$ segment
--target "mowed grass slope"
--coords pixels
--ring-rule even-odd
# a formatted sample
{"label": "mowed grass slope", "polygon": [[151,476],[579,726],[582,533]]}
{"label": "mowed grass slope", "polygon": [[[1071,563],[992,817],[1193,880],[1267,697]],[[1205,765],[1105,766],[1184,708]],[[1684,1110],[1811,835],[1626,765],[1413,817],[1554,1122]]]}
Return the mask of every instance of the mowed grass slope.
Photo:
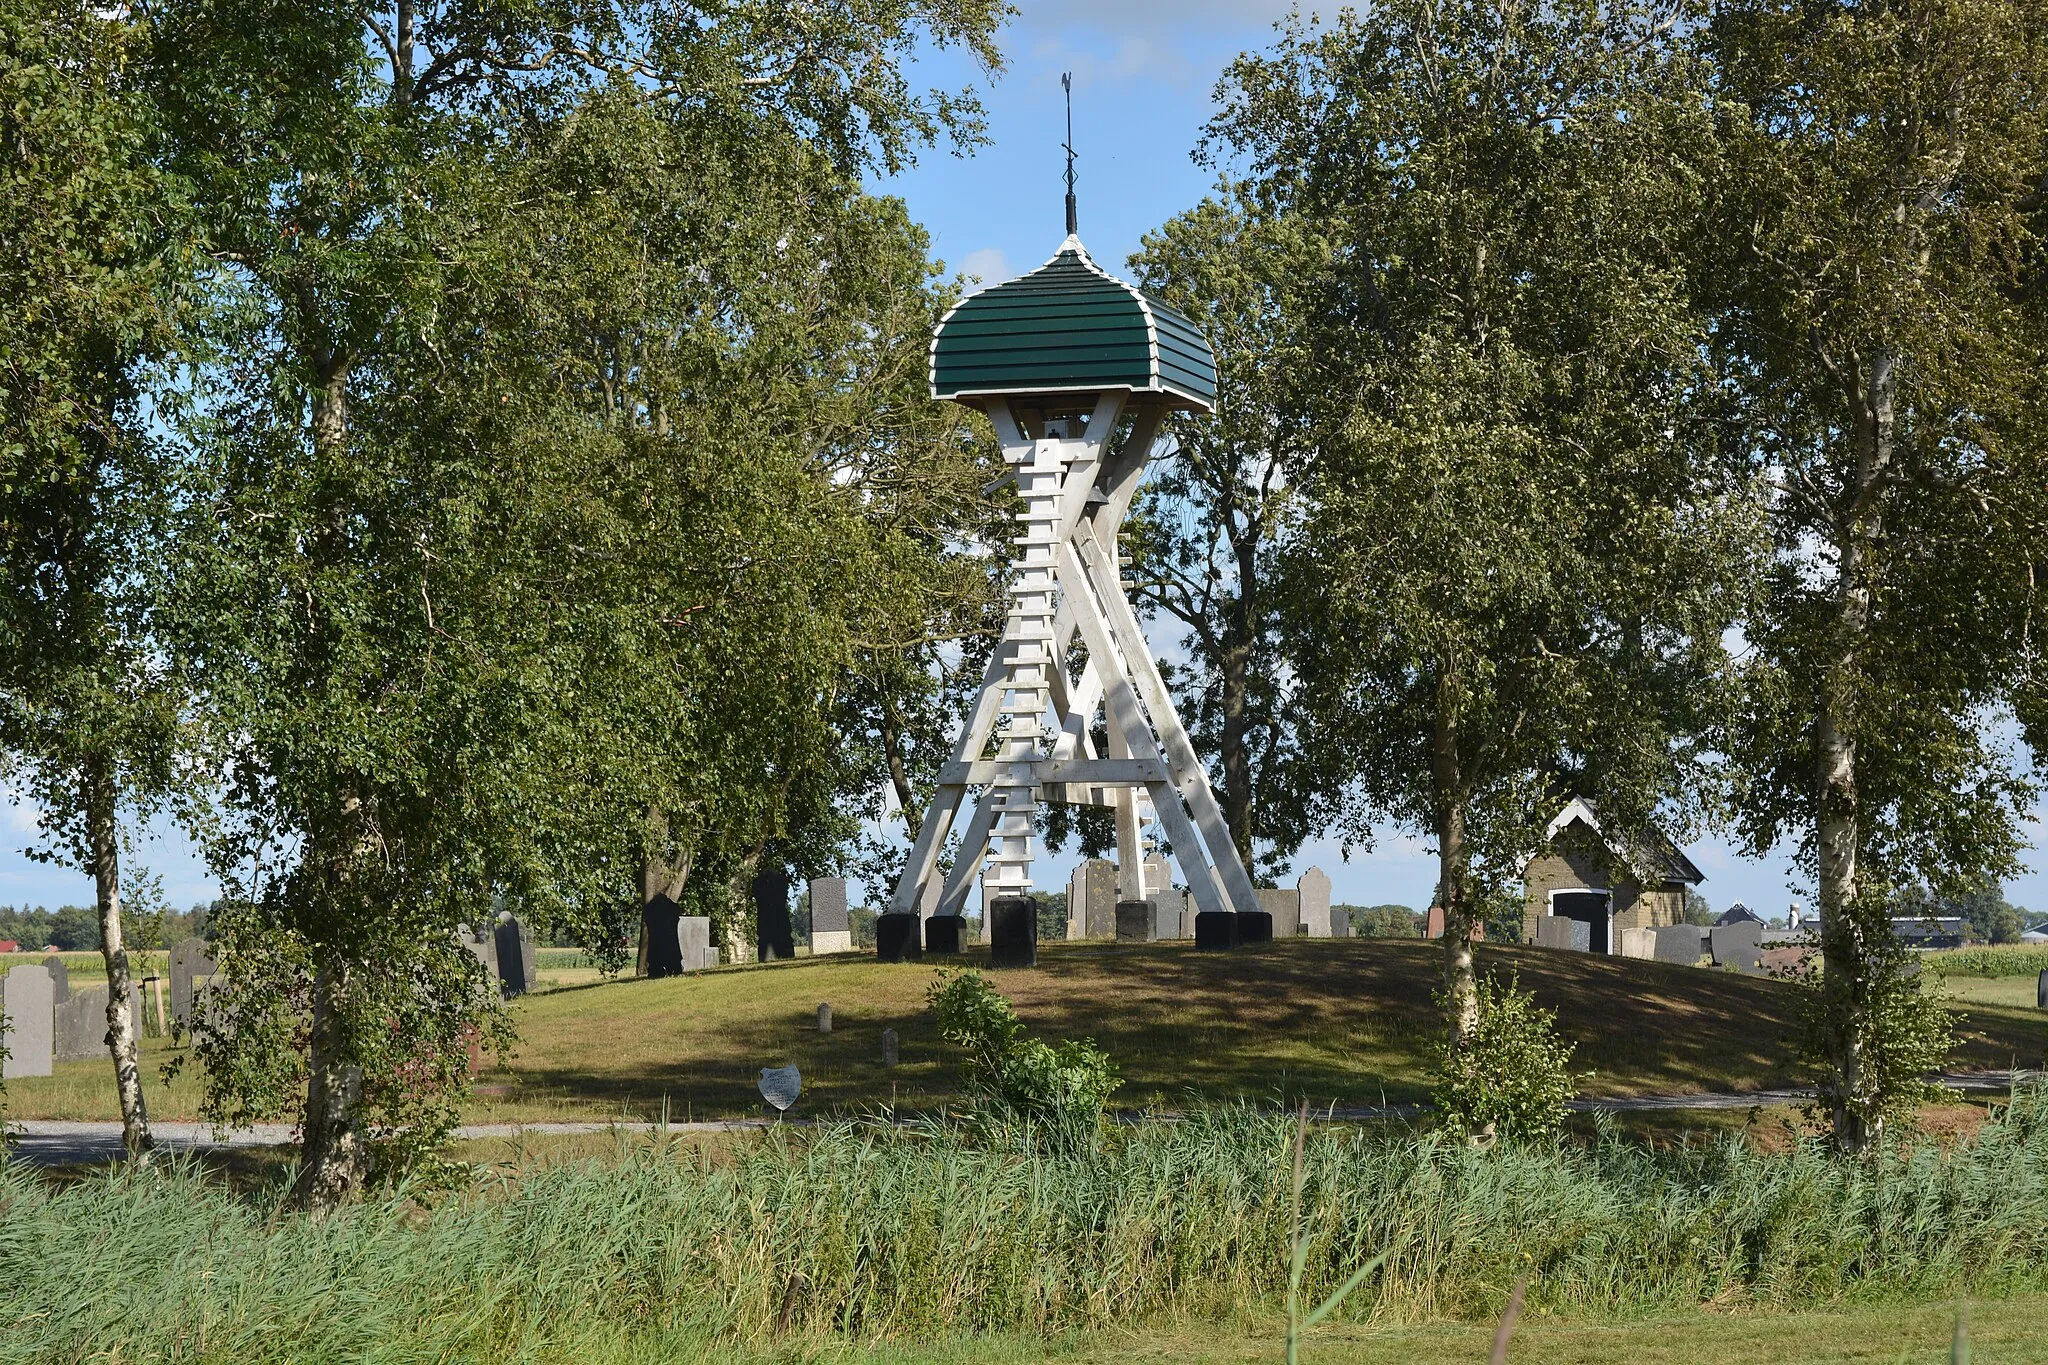
{"label": "mowed grass slope", "polygon": [[[1423,1099],[1431,1049],[1441,1030],[1432,996],[1440,979],[1441,946],[1417,941],[1344,940],[1279,943],[1228,953],[1201,953],[1186,945],[1044,944],[1037,970],[993,974],[1029,1026],[1043,1037],[1091,1036],[1116,1058],[1126,1080],[1119,1105],[1174,1107],[1205,1100],[1352,1105]],[[625,980],[541,993],[515,1007],[522,1042],[504,1074],[486,1078],[512,1088],[478,1101],[477,1118],[619,1115],[703,1119],[761,1114],[758,1069],[795,1062],[806,1079],[801,1112],[935,1106],[955,1094],[955,1058],[935,1035],[924,994],[946,959],[895,965],[847,954],[653,981]],[[1585,1096],[1766,1089],[1795,1083],[1798,988],[1781,981],[1659,963],[1490,945],[1480,950],[1481,969],[1518,974],[1577,1044]],[[1965,1007],[1966,1041],[1951,1061],[1960,1069],[2041,1064],[2048,1035],[2034,1010],[1983,1003]],[[884,1068],[882,1032],[896,1029],[901,1064]],[[833,1005],[834,1032],[816,1032],[816,1005]]]}
{"label": "mowed grass slope", "polygon": [[[924,993],[948,959],[884,965],[863,954],[713,970],[681,979],[598,981],[589,970],[542,974],[576,983],[530,996],[512,1006],[521,1041],[504,1069],[481,1075],[471,1120],[752,1118],[765,1112],[755,1085],[760,1067],[797,1063],[806,1083],[796,1114],[936,1107],[956,1095],[956,1056],[936,1038]],[[1441,976],[1441,945],[1419,941],[1341,940],[1284,942],[1217,955],[1183,945],[1045,944],[1036,970],[993,975],[1040,1037],[1092,1036],[1117,1059],[1125,1079],[1119,1106],[1176,1108],[1206,1100],[1356,1105],[1424,1099],[1431,1051],[1442,1027],[1432,997]],[[1798,987],[1775,980],[1616,958],[1491,945],[1480,949],[1481,969],[1518,974],[1577,1044],[1585,1096],[1769,1089],[1795,1083]],[[1951,1063],[1959,1069],[2042,1066],[2048,1019],[2031,1007],[2032,981],[1949,980],[1966,1034]],[[9,1081],[3,1110],[9,1118],[118,1118],[109,1063],[101,1059],[58,1064],[56,1076]],[[200,1088],[192,1066],[166,1087],[159,1069],[175,1052],[164,1039],[147,1041],[145,1081],[153,1118],[196,1119]],[[900,1037],[900,1066],[882,1066],[882,1032],[893,1027]],[[834,1006],[834,1032],[816,1033],[818,1003]],[[977,950],[963,964],[986,965]]]}

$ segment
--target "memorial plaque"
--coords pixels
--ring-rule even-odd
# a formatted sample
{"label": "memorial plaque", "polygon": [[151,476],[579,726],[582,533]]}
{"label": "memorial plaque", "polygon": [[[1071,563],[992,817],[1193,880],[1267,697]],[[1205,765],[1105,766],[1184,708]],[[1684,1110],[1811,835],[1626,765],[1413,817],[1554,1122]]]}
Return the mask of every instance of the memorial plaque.
{"label": "memorial plaque", "polygon": [[0,982],[0,1028],[0,1045],[6,1048],[4,1063],[0,1063],[0,1080],[52,1075],[54,1056],[54,982],[48,971],[39,963],[13,967]]}
{"label": "memorial plaque", "polygon": [[1297,895],[1301,920],[1309,937],[1316,938],[1333,937],[1330,878],[1318,867],[1311,867],[1298,879]]}
{"label": "memorial plaque", "polygon": [[795,1065],[787,1065],[779,1068],[762,1068],[759,1076],[758,1087],[764,1099],[779,1113],[786,1111],[797,1102],[802,1088],[800,1071]]}

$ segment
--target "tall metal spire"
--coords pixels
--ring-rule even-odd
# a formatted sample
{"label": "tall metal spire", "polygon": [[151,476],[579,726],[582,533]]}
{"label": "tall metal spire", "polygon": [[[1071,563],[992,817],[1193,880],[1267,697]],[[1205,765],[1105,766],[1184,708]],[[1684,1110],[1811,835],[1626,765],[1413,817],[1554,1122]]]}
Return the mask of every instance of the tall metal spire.
{"label": "tall metal spire", "polygon": [[1066,99],[1067,138],[1064,147],[1066,154],[1066,169],[1065,173],[1066,189],[1065,203],[1066,217],[1066,231],[1069,236],[1077,235],[1078,226],[1077,203],[1074,188],[1076,179],[1074,165],[1076,155],[1072,145],[1071,72],[1062,73],[1062,84]]}

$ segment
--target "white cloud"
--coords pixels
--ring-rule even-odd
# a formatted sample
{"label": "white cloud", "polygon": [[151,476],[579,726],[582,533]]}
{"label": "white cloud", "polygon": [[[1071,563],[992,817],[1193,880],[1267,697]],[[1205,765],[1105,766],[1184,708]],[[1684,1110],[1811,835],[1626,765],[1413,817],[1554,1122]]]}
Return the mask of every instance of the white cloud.
{"label": "white cloud", "polygon": [[1005,252],[998,248],[990,247],[971,251],[960,264],[961,273],[979,281],[982,286],[992,286],[1013,278],[1017,272],[1013,269]]}

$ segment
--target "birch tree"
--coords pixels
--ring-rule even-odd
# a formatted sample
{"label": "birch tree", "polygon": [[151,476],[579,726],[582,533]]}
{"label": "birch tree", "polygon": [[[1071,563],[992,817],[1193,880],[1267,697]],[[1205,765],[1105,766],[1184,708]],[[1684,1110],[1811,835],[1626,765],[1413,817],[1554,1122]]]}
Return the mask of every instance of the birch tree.
{"label": "birch tree", "polygon": [[175,346],[181,275],[173,198],[148,159],[148,113],[131,80],[141,34],[134,25],[95,6],[65,3],[0,4],[0,311],[0,724],[0,747],[22,794],[40,808],[40,855],[91,876],[108,987],[107,1032],[128,1155],[144,1158],[151,1144],[130,995],[134,977],[122,930],[122,822],[159,802],[172,786],[178,759],[178,703],[153,614],[164,531],[165,448],[148,430],[149,399]]}
{"label": "birch tree", "polygon": [[2041,679],[2032,642],[2041,625],[2038,566],[2048,532],[2042,513],[2040,207],[2048,156],[2048,46],[2039,5],[1922,3],[1787,5],[1734,0],[1717,6],[1702,38],[1721,75],[1716,108],[1724,154],[1710,263],[1735,423],[1774,491],[1768,507],[1775,559],[1760,610],[1749,624],[1749,705],[1731,746],[1742,774],[1741,829],[1753,851],[1793,837],[1818,888],[1824,962],[1818,1030],[1823,1096],[1841,1147],[1865,1150],[1945,1053],[1942,1031],[1894,943],[1886,912],[1894,887],[1916,875],[1948,890],[2013,870],[2021,817],[2038,790],[2022,756],[2001,746],[1988,724]]}

